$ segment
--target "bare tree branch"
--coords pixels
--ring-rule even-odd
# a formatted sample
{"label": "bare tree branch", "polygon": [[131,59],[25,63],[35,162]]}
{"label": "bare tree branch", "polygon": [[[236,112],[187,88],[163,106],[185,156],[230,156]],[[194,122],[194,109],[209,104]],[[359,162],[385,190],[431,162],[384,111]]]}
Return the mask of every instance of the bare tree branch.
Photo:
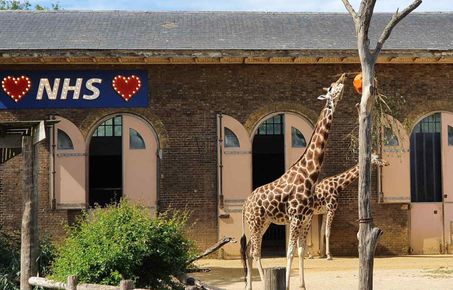
{"label": "bare tree branch", "polygon": [[360,12],[359,10],[362,28],[366,30],[365,32],[367,37],[368,37],[368,31],[373,13],[376,1],[377,0],[362,0],[362,2],[360,6]]}
{"label": "bare tree branch", "polygon": [[373,54],[374,58],[377,58],[385,42],[388,38],[390,36],[391,32],[396,25],[405,17],[419,6],[422,2],[422,0],[416,0],[400,13],[399,13],[398,9],[396,12],[392,17],[391,19],[384,29],[376,45],[376,46],[375,50]]}
{"label": "bare tree branch", "polygon": [[189,265],[195,261],[204,257],[214,252],[219,249],[223,246],[228,243],[236,243],[236,241],[234,238],[228,237],[224,237],[224,238],[218,241],[217,243],[205,250],[205,252],[192,259],[187,262],[187,265]]}
{"label": "bare tree branch", "polygon": [[353,7],[352,6],[349,2],[348,0],[342,0],[343,3],[345,7],[349,13],[352,17],[355,23],[357,24],[357,20],[358,20],[357,14]]}

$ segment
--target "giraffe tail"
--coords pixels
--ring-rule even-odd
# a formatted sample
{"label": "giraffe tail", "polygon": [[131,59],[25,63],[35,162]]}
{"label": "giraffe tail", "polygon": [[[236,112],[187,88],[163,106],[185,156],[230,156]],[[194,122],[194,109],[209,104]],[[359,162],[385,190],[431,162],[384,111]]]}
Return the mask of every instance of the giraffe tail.
{"label": "giraffe tail", "polygon": [[245,232],[245,225],[244,214],[244,210],[243,208],[242,215],[242,228],[243,232],[241,237],[240,240],[240,247],[241,259],[243,264],[244,274],[244,279],[247,284],[247,276],[248,272],[247,263],[247,253],[246,255],[247,249],[247,240]]}

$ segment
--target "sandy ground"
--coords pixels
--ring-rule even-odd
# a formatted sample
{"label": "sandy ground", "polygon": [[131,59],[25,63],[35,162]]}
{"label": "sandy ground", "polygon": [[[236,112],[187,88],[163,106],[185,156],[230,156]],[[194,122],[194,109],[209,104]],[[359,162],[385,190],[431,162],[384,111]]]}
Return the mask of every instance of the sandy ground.
{"label": "sandy ground", "polygon": [[[453,255],[445,255],[441,256],[412,256],[375,258],[374,289],[403,290],[446,290],[453,289]],[[358,258],[335,258],[331,261],[315,258],[305,260],[305,281],[307,290],[350,289],[357,289],[358,263]],[[211,288],[218,290],[244,290],[242,263],[238,260],[200,260],[197,266],[210,268],[212,272],[193,274]],[[299,289],[297,258],[294,258],[291,276],[291,289]],[[282,258],[263,259],[263,268],[281,266],[286,265],[286,260]],[[260,281],[258,272],[255,268],[253,272],[254,289],[264,289]]]}

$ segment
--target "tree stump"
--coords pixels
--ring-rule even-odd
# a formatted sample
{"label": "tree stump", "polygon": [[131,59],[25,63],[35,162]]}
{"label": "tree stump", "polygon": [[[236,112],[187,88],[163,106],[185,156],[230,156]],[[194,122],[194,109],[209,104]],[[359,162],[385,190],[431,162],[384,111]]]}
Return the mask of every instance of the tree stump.
{"label": "tree stump", "polygon": [[286,288],[285,281],[286,267],[276,267],[274,268],[265,268],[264,271],[264,285],[265,285],[264,289],[267,290],[285,290]]}
{"label": "tree stump", "polygon": [[120,285],[119,289],[122,290],[133,290],[134,288],[134,284],[132,280],[122,280],[120,281]]}

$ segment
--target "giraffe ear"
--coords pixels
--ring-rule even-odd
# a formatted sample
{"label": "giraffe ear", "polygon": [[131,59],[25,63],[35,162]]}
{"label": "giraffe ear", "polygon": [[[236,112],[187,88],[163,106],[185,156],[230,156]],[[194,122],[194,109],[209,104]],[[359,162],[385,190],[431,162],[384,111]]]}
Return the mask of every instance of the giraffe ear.
{"label": "giraffe ear", "polygon": [[327,95],[320,95],[320,97],[319,95],[317,99],[319,100],[323,100],[327,99],[326,96]]}

